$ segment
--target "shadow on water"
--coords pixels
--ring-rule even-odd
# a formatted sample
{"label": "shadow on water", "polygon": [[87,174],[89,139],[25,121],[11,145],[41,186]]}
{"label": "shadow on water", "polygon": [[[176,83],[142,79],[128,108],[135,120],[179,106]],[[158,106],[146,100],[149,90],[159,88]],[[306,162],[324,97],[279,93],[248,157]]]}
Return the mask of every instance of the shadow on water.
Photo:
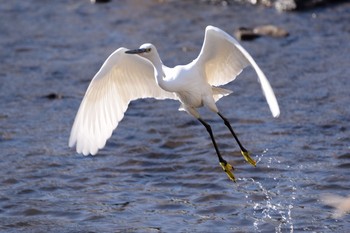
{"label": "shadow on water", "polygon": [[[0,66],[0,156],[0,231],[9,232],[260,232],[345,232],[349,227],[349,214],[339,219],[332,219],[333,209],[320,202],[320,196],[325,193],[333,193],[342,196],[349,196],[349,137],[348,132],[350,119],[348,91],[349,87],[349,25],[350,5],[346,3],[297,13],[279,13],[272,9],[240,4],[214,5],[189,1],[129,1],[95,5],[85,1],[65,1],[55,2],[10,0],[0,6],[0,28],[1,61]],[[124,118],[103,150],[96,156],[82,157],[67,147],[70,128],[77,109],[90,80],[110,53],[120,46],[134,48],[145,42],[152,42],[157,46],[164,63],[170,66],[189,62],[198,55],[203,39],[204,27],[209,24],[218,26],[232,34],[236,28],[273,24],[286,29],[289,33],[288,37],[278,39],[265,37],[241,44],[250,52],[267,75],[275,91],[281,107],[281,117],[272,119],[252,69],[245,70],[237,80],[227,86],[234,93],[218,102],[218,106],[229,119],[244,145],[253,152],[258,163],[256,169],[245,163],[233,139],[220,119],[214,114],[201,110],[205,119],[211,123],[224,157],[234,165],[238,183],[230,182],[220,167],[210,140],[203,127],[178,109],[178,103],[171,101],[140,100],[132,103]]]}

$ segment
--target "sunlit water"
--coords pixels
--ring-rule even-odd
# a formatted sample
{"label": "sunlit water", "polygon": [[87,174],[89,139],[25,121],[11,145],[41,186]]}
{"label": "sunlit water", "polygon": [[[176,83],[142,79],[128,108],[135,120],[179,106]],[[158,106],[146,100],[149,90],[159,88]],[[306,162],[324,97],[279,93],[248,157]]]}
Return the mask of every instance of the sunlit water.
{"label": "sunlit water", "polygon": [[[306,232],[348,232],[350,225],[350,215],[337,220],[332,218],[332,209],[320,202],[320,195],[326,193],[349,195],[350,139],[349,77],[350,5],[345,4],[296,13],[279,13],[272,9],[242,5],[221,6],[187,1],[124,1],[113,1],[109,4],[93,5],[87,1],[16,1],[0,4],[0,109],[0,230],[4,232]],[[289,37],[280,39],[262,38],[241,44],[250,52],[267,75],[273,86],[281,107],[281,116],[277,120],[272,118],[253,71],[248,69],[233,83],[227,86],[235,92],[218,103],[222,113],[228,117],[243,143],[253,154],[258,163],[256,168],[245,163],[229,131],[216,115],[202,109],[203,118],[210,122],[224,157],[234,165],[238,183],[231,182],[220,167],[209,137],[203,126],[185,113],[177,111],[179,103],[172,101],[141,100],[133,103],[105,148],[96,156],[83,157],[67,147],[70,128],[82,97],[90,80],[110,53],[120,46],[134,48],[145,42],[152,42],[157,46],[164,63],[170,66],[189,62],[197,56],[201,47],[205,25],[216,25],[231,33],[238,27],[273,24],[283,27],[291,33]],[[44,97],[51,93],[59,94],[62,98],[51,99]]]}

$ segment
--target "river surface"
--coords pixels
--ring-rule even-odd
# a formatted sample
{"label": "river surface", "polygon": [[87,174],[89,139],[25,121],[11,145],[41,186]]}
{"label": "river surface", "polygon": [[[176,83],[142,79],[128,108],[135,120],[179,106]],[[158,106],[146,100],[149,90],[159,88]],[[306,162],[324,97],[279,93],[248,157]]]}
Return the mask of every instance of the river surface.
{"label": "river surface", "polygon": [[[273,9],[242,4],[214,5],[198,1],[112,1],[107,4],[92,4],[87,0],[74,1],[14,0],[0,3],[0,232],[7,232],[350,232],[350,214],[338,219],[332,219],[333,209],[320,202],[321,195],[329,193],[345,196],[350,195],[350,42],[350,4],[346,3],[300,12],[280,13]],[[215,25],[231,33],[240,26],[258,26],[265,24],[274,24],[287,30],[291,34],[285,38],[262,37],[253,41],[241,42],[254,58],[270,80],[280,105],[281,115],[276,120],[272,117],[252,69],[248,68],[232,83],[226,86],[234,92],[217,103],[221,111],[230,121],[245,147],[251,151],[258,162],[256,169],[244,161],[235,142],[220,118],[207,110],[201,110],[201,114],[211,125],[224,158],[235,166],[236,184],[230,181],[220,167],[208,134],[201,124],[186,113],[177,111],[179,103],[171,100],[159,101],[148,99],[132,102],[123,119],[104,149],[95,156],[81,156],[67,146],[71,126],[83,95],[91,79],[108,56],[119,47],[136,48],[147,41],[155,44],[165,64],[171,66],[191,62],[200,52],[206,25]]]}

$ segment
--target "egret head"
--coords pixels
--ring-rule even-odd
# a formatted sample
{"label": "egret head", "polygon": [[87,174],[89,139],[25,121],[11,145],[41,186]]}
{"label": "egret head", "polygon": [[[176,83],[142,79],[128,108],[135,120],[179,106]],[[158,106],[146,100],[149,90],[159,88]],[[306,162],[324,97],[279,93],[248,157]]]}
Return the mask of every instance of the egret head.
{"label": "egret head", "polygon": [[145,43],[138,48],[140,49],[128,50],[124,52],[127,54],[136,54],[150,61],[156,70],[155,74],[156,76],[165,77],[165,74],[162,68],[162,64],[163,64],[160,58],[156,48],[153,44],[147,43]]}
{"label": "egret head", "polygon": [[160,58],[156,48],[153,44],[147,43],[140,46],[139,49],[137,49],[125,51],[126,54],[136,54],[146,59],[152,63],[159,71],[160,74],[163,74],[163,76],[166,76],[162,73],[164,72],[159,70],[162,68],[162,64],[163,64]]}
{"label": "egret head", "polygon": [[151,53],[155,48],[155,46],[149,43],[147,43],[142,45],[138,48],[140,49],[136,49],[125,51],[125,53],[130,54],[137,54],[142,56],[148,54],[146,53]]}
{"label": "egret head", "polygon": [[154,60],[152,59],[155,55],[157,56],[158,54],[156,48],[153,44],[147,43],[140,46],[139,49],[137,49],[125,51],[125,53],[130,54],[137,54],[150,60]]}

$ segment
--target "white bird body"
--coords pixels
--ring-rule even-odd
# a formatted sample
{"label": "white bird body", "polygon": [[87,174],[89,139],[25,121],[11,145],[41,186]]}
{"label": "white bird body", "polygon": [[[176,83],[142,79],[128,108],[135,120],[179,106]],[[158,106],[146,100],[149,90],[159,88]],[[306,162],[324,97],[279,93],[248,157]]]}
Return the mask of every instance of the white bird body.
{"label": "white bird body", "polygon": [[250,65],[254,68],[271,111],[274,117],[279,117],[279,107],[271,86],[263,73],[248,52],[234,39],[221,29],[211,26],[207,26],[203,45],[199,56],[188,65],[180,65],[170,68],[163,65],[155,46],[151,44],[143,44],[139,49],[130,51],[125,48],[119,48],[109,56],[91,82],[82,101],[73,125],[69,141],[70,148],[76,144],[76,151],[85,155],[96,154],[98,150],[104,147],[107,140],[122,119],[130,101],[142,98],[173,99],[181,102],[180,110],[184,110],[199,120],[207,129],[212,139],[221,164],[223,160],[218,150],[209,125],[200,118],[197,108],[205,106],[214,112],[219,114],[234,136],[241,148],[243,153],[244,149],[239,142],[227,120],[220,114],[215,103],[222,97],[228,95],[231,91],[218,87],[234,80],[246,66]]}
{"label": "white bird body", "polygon": [[211,86],[205,79],[205,73],[193,65],[193,61],[191,64],[185,65],[177,66],[173,68],[163,68],[166,79],[164,79],[164,83],[160,85],[161,88],[167,91],[175,93],[181,103],[180,110],[185,110],[189,111],[189,107],[195,109],[203,106],[204,105],[213,111],[218,111],[215,105],[214,96],[214,90],[219,89]]}

